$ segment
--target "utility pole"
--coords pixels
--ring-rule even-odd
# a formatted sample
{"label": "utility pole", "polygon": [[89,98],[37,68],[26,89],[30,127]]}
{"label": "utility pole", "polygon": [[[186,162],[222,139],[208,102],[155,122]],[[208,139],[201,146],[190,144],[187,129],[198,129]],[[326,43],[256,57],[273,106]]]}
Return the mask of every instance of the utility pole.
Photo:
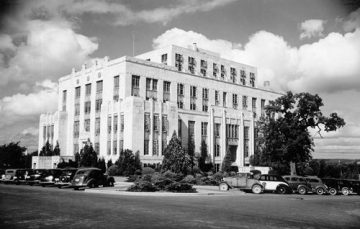
{"label": "utility pole", "polygon": [[132,32],[132,56],[136,55],[135,54],[135,35],[133,31]]}

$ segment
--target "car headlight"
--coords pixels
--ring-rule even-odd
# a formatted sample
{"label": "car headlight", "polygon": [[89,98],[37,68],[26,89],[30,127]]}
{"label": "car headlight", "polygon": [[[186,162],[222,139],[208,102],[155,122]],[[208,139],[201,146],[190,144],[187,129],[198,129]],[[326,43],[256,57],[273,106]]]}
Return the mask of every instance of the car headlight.
{"label": "car headlight", "polygon": [[45,179],[48,181],[52,181],[53,180],[53,176],[51,174],[49,177],[48,175]]}

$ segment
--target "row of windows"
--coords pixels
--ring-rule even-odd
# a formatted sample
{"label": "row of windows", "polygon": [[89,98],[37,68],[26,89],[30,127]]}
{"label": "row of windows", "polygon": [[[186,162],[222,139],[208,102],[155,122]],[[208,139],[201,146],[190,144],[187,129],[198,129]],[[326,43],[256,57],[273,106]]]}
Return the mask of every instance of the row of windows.
{"label": "row of windows", "polygon": [[[231,82],[236,83],[238,83],[242,85],[246,85],[246,74],[245,70],[239,70],[240,81],[238,81],[237,76],[237,72],[236,68],[232,67],[230,67],[230,78]],[[219,74],[220,78],[224,80],[226,78],[227,74],[226,70],[224,65],[220,65],[220,74],[219,73],[219,66],[217,63],[213,63],[212,70],[213,77],[218,78]],[[184,60],[183,55],[176,53],[175,56],[175,67],[176,67],[178,71],[183,71],[183,64]],[[195,58],[190,56],[188,58],[188,70],[193,74],[195,74],[196,62]],[[207,72],[208,66],[207,61],[201,59],[200,62],[200,74],[203,76],[207,76]],[[250,86],[255,87],[255,75],[252,71],[249,74],[249,82]],[[162,57],[162,63],[166,64],[167,58],[167,54],[163,54]]]}
{"label": "row of windows", "polygon": [[[144,116],[144,128],[145,132],[150,132],[151,128],[151,126],[150,113],[145,113]],[[154,114],[153,119],[153,129],[155,132],[159,132],[160,130],[160,119],[158,114]],[[167,117],[167,115],[162,115],[162,131],[164,132],[168,132],[169,130],[169,125]]]}
{"label": "row of windows", "polygon": [[[103,89],[103,81],[101,80],[96,82],[96,92],[97,94],[102,93]],[[91,83],[85,85],[85,96],[90,96],[91,94]],[[81,87],[79,86],[75,88],[75,99],[79,99],[81,95]]]}

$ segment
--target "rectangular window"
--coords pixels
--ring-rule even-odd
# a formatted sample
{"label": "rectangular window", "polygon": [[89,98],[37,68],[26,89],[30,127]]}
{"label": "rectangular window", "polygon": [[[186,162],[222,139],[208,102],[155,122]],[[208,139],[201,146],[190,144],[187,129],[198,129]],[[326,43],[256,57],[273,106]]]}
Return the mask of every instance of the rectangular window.
{"label": "rectangular window", "polygon": [[217,107],[220,103],[220,100],[219,91],[215,90],[215,104]]}
{"label": "rectangular window", "polygon": [[157,115],[154,115],[154,131],[158,132],[160,128],[160,124],[159,115],[155,114]]}
{"label": "rectangular window", "polygon": [[240,75],[240,80],[242,85],[246,85],[246,74],[245,70],[241,70],[240,73],[241,77]]}
{"label": "rectangular window", "polygon": [[236,69],[231,67],[230,70],[230,77],[232,82],[235,83],[236,81],[236,77],[237,73],[236,75]]}
{"label": "rectangular window", "polygon": [[159,154],[159,145],[158,140],[153,140],[153,155],[154,155],[158,156]]}
{"label": "rectangular window", "polygon": [[112,124],[112,119],[110,115],[108,118],[107,126],[108,126],[107,130],[108,128],[108,134],[111,134]]}
{"label": "rectangular window", "polygon": [[144,116],[144,128],[145,132],[150,132],[150,128],[151,130],[150,125],[151,127],[150,113],[145,113]]}
{"label": "rectangular window", "polygon": [[76,87],[75,90],[75,99],[79,99],[81,94],[81,87],[79,86],[80,87]]}
{"label": "rectangular window", "polygon": [[203,88],[202,93],[202,100],[203,98],[202,105],[202,111],[207,112],[208,110],[208,94],[209,90],[207,88]]}
{"label": "rectangular window", "polygon": [[123,140],[120,140],[119,143],[119,152],[122,152],[123,150]]}
{"label": "rectangular window", "polygon": [[170,100],[170,82],[166,81],[164,81],[163,86],[163,101],[165,102]]}
{"label": "rectangular window", "polygon": [[233,108],[236,109],[237,109],[238,105],[238,98],[237,94],[233,94],[233,99],[232,97],[233,103]]}
{"label": "rectangular window", "polygon": [[225,92],[223,92],[223,106],[226,107],[227,93]]}
{"label": "rectangular window", "polygon": [[74,110],[74,114],[75,116],[79,116],[80,114],[80,105],[81,104],[77,103],[76,102]]}
{"label": "rectangular window", "polygon": [[177,94],[181,96],[185,95],[184,94],[184,85],[182,84],[178,84],[177,87]]}
{"label": "rectangular window", "polygon": [[179,70],[177,71],[182,71],[183,57],[181,54],[177,54],[176,52],[175,57],[175,67]]}
{"label": "rectangular window", "polygon": [[146,78],[146,98],[147,100],[151,98],[155,100],[157,100],[157,86],[158,80],[149,78]]}
{"label": "rectangular window", "polygon": [[193,75],[195,72],[195,67],[196,65],[195,60],[194,58],[189,56],[188,59],[188,69]]}
{"label": "rectangular window", "polygon": [[162,54],[161,57],[161,63],[167,65],[167,54]]}
{"label": "rectangular window", "polygon": [[249,134],[249,128],[248,126],[244,126],[244,156],[246,159],[249,155],[249,139],[250,141]]}
{"label": "rectangular window", "polygon": [[144,140],[144,155],[149,155],[149,140]]}
{"label": "rectangular window", "polygon": [[207,68],[207,61],[203,60],[201,60],[201,67],[200,71],[202,76],[206,76]]}
{"label": "rectangular window", "polygon": [[85,119],[84,124],[84,128],[86,132],[89,132],[90,130],[90,119]]}
{"label": "rectangular window", "polygon": [[114,114],[113,125],[114,134],[116,134],[118,129],[118,117],[119,116],[115,115]]}
{"label": "rectangular window", "polygon": [[139,96],[139,92],[140,76],[132,75],[132,88],[131,95],[134,96]]}
{"label": "rectangular window", "polygon": [[220,146],[217,142],[215,145],[215,157],[219,157],[220,155]]}
{"label": "rectangular window", "polygon": [[97,81],[96,84],[96,93],[98,94],[102,93],[103,89],[103,81],[101,80],[99,81]]}
{"label": "rectangular window", "polygon": [[242,99],[242,101],[243,109],[247,109],[248,106],[247,101],[247,96],[243,96]]}
{"label": "rectangular window", "polygon": [[215,136],[216,138],[220,138],[220,130],[221,124],[217,123],[215,123]]}
{"label": "rectangular window", "polygon": [[119,75],[115,76],[114,77],[114,85],[113,96],[113,100],[118,101],[119,99]]}
{"label": "rectangular window", "polygon": [[74,138],[78,138],[79,136],[80,127],[79,123],[80,125],[79,121],[74,121],[74,128],[73,132]]}
{"label": "rectangular window", "polygon": [[193,99],[191,99],[190,104],[190,110],[196,110],[196,101]]}
{"label": "rectangular window", "polygon": [[117,153],[117,142],[115,139],[113,142],[113,155],[116,155]]}
{"label": "rectangular window", "polygon": [[99,117],[95,119],[95,135],[98,136],[100,135],[100,118]]}
{"label": "rectangular window", "polygon": [[264,116],[265,116],[265,100],[263,99],[261,99],[261,115]]}
{"label": "rectangular window", "polygon": [[167,133],[169,129],[167,115],[163,115],[162,118],[162,131],[165,133]]}
{"label": "rectangular window", "polygon": [[96,112],[100,112],[101,111],[102,99],[97,99],[96,102]]}
{"label": "rectangular window", "polygon": [[188,129],[189,143],[192,143],[193,148],[195,145],[194,146],[195,140],[195,121],[188,121]]}
{"label": "rectangular window", "polygon": [[111,140],[107,141],[107,154],[110,155],[111,155],[111,141],[109,141]]}
{"label": "rectangular window", "polygon": [[206,122],[201,122],[201,135],[202,137],[206,137],[207,135],[207,131],[208,123]]}
{"label": "rectangular window", "polygon": [[91,84],[86,84],[85,87],[85,94],[86,96],[90,96],[91,94]]}
{"label": "rectangular window", "polygon": [[196,87],[195,86],[191,86],[190,89],[190,97],[196,97]]}
{"label": "rectangular window", "polygon": [[85,114],[90,114],[91,110],[91,102],[90,101],[86,101],[85,104],[85,109],[84,110]]}
{"label": "rectangular window", "polygon": [[249,76],[250,74],[250,85],[253,87],[255,87],[255,74],[251,72],[250,72]]}
{"label": "rectangular window", "polygon": [[181,140],[182,136],[182,120],[180,119],[178,119],[178,136]]}
{"label": "rectangular window", "polygon": [[256,117],[256,108],[257,98],[252,98],[252,110],[254,113],[254,117]]}
{"label": "rectangular window", "polygon": [[124,130],[124,114],[121,114],[120,117],[120,132],[123,132]]}
{"label": "rectangular window", "polygon": [[224,79],[226,75],[226,73],[225,66],[223,65],[221,65],[221,79]]}
{"label": "rectangular window", "polygon": [[67,91],[65,90],[63,90],[62,99],[62,111],[66,111],[67,96]]}
{"label": "rectangular window", "polygon": [[217,77],[218,73],[218,67],[216,63],[213,63],[213,76],[216,77]]}

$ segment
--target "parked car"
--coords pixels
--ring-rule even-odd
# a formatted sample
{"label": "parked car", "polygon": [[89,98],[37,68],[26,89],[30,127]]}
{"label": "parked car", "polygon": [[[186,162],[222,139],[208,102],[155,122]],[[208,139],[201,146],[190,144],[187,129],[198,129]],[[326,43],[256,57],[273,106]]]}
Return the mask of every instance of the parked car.
{"label": "parked car", "polygon": [[315,176],[311,176],[313,177],[305,177],[308,184],[310,184],[312,192],[318,194],[318,195],[322,195],[328,192],[328,187],[323,183],[321,179]]}
{"label": "parked car", "polygon": [[76,168],[66,168],[62,169],[62,172],[58,179],[55,179],[55,186],[59,187],[57,188],[69,187],[71,186],[71,182],[75,174],[78,169]]}
{"label": "parked car", "polygon": [[287,175],[282,177],[286,180],[293,192],[296,192],[302,195],[304,195],[311,191],[311,185],[307,183],[305,178],[300,176],[292,175]]}
{"label": "parked car", "polygon": [[218,188],[222,191],[226,191],[230,189],[231,188],[238,188],[245,191],[251,191],[256,194],[262,193],[264,189],[263,187],[257,178],[254,177],[252,173],[238,173],[237,175],[229,177],[224,177],[220,183]]}
{"label": "parked car", "polygon": [[28,175],[26,179],[26,184],[28,184],[32,186],[32,185],[36,185],[40,183],[41,179],[46,175],[46,171],[48,171],[45,169],[35,169],[31,171]]}
{"label": "parked car", "polygon": [[53,185],[55,184],[55,180],[60,178],[61,174],[62,174],[62,170],[60,169],[49,169],[41,175],[39,184],[44,187],[46,186]]}
{"label": "parked car", "polygon": [[3,177],[1,181],[1,182],[6,184],[11,183],[13,182],[14,178],[15,176],[16,178],[16,173],[17,169],[6,169]]}
{"label": "parked car", "polygon": [[4,169],[0,169],[0,183],[5,177],[5,170]]}
{"label": "parked car", "polygon": [[353,193],[357,193],[355,194],[360,195],[360,180],[356,180],[350,179],[352,180],[348,180],[351,184],[352,185],[352,189]]}
{"label": "parked car", "polygon": [[286,180],[281,177],[282,176],[266,174],[260,176],[259,180],[264,189],[264,192],[275,192],[281,194],[292,193],[292,190]]}
{"label": "parked car", "polygon": [[73,179],[72,178],[71,186],[75,189],[84,188],[88,187],[89,188],[94,188],[100,186],[105,186],[103,187],[110,186],[114,186],[115,181],[113,177],[103,174],[101,170],[97,168],[82,168],[77,170]]}
{"label": "parked car", "polygon": [[5,172],[4,176],[2,178],[2,182],[5,183],[19,184],[24,183],[27,175],[31,170],[32,169],[6,169]]}

